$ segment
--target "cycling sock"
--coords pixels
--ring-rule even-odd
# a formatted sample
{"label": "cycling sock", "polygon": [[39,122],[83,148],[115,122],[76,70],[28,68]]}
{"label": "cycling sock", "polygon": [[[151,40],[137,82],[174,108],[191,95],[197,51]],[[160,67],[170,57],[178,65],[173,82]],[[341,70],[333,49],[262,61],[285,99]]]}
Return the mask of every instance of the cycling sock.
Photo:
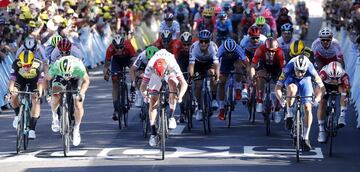
{"label": "cycling sock", "polygon": [[31,130],[35,130],[36,125],[37,121],[40,117],[31,117],[30,122],[29,129]]}
{"label": "cycling sock", "polygon": [[169,118],[174,118],[174,114],[175,110],[171,108],[169,110],[170,115]]}
{"label": "cycling sock", "polygon": [[319,127],[319,131],[325,131],[324,126],[325,121],[324,120],[320,120],[318,121]]}
{"label": "cycling sock", "polygon": [[309,139],[310,128],[308,127],[304,127],[304,131],[305,137],[304,139],[306,140],[310,140]]}
{"label": "cycling sock", "polygon": [[341,106],[340,108],[341,112],[340,110],[340,116],[346,117],[345,116],[347,111],[347,107],[345,106]]}
{"label": "cycling sock", "polygon": [[152,125],[150,126],[155,125],[155,120],[150,120],[150,125]]}
{"label": "cycling sock", "polygon": [[155,125],[151,125],[151,129],[152,135],[157,135],[156,130],[156,126]]}
{"label": "cycling sock", "polygon": [[58,119],[58,115],[56,111],[54,111],[56,112],[52,111],[52,118],[54,119]]}
{"label": "cycling sock", "polygon": [[19,107],[15,107],[17,108],[14,108],[15,114],[17,116],[18,116],[20,108]]}
{"label": "cycling sock", "polygon": [[292,106],[287,106],[287,109],[286,118],[292,118],[293,116],[293,111]]}
{"label": "cycling sock", "polygon": [[118,112],[118,101],[116,100],[117,101],[113,101],[113,105],[115,113],[116,112]]}
{"label": "cycling sock", "polygon": [[79,130],[80,128],[80,123],[76,124],[78,123],[75,123],[74,128],[74,130]]}
{"label": "cycling sock", "polygon": [[221,100],[219,102],[219,107],[220,109],[224,109],[224,102],[225,101]]}

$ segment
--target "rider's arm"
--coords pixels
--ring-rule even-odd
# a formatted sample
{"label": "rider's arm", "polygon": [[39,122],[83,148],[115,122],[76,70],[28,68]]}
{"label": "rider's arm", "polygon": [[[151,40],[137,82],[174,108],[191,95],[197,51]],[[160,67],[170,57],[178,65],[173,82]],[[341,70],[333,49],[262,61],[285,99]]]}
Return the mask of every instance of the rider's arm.
{"label": "rider's arm", "polygon": [[181,100],[184,95],[185,94],[188,87],[188,85],[184,77],[182,76],[183,77],[178,77],[180,86],[179,95],[180,96],[178,96],[180,100]]}
{"label": "rider's arm", "polygon": [[280,101],[282,100],[282,93],[283,95],[282,90],[282,85],[276,84],[275,87],[275,94],[276,98]]}
{"label": "rider's arm", "polygon": [[80,95],[85,95],[85,91],[86,92],[88,88],[90,83],[90,79],[88,75],[87,74],[82,78],[82,82],[79,92]]}
{"label": "rider's arm", "polygon": [[111,63],[111,59],[114,53],[112,45],[110,45],[107,49],[105,60],[104,69],[103,68],[104,75],[108,70],[109,68]]}
{"label": "rider's arm", "polygon": [[318,86],[321,91],[316,91],[315,94],[315,100],[316,102],[320,102],[322,96],[325,92],[326,91],[323,83],[319,75],[315,69],[314,65],[310,63],[308,69],[308,70],[312,76],[315,82]]}
{"label": "rider's arm", "polygon": [[139,54],[133,64],[130,68],[129,73],[132,81],[134,82],[136,80],[136,76],[135,72],[139,67],[141,64],[141,56],[144,55],[145,50],[144,52],[143,50],[143,52]]}
{"label": "rider's arm", "polygon": [[262,52],[261,47],[260,47],[256,49],[254,56],[252,60],[250,71],[250,78],[252,79],[254,77],[255,73],[255,68],[259,61],[261,56],[262,56],[263,52],[262,54],[261,50]]}
{"label": "rider's arm", "polygon": [[219,80],[220,74],[220,68],[219,59],[217,55],[218,53],[218,48],[216,44],[212,42],[210,42],[211,47],[210,52],[212,55],[213,62],[216,76],[216,80]]}
{"label": "rider's arm", "polygon": [[194,75],[195,56],[195,51],[194,46],[195,48],[195,43],[193,44],[192,45],[189,52],[189,62],[188,71],[191,77],[192,76]]}

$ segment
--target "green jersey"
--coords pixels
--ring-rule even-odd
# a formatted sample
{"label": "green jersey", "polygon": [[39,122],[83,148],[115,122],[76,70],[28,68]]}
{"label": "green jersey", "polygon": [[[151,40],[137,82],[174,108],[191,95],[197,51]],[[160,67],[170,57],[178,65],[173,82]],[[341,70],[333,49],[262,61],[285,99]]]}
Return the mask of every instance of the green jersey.
{"label": "green jersey", "polygon": [[63,57],[58,60],[53,64],[51,66],[49,69],[49,73],[50,77],[60,76],[64,76],[64,74],[60,69],[60,61],[65,60],[63,59],[68,59],[69,62],[70,60],[73,69],[71,73],[72,78],[79,79],[81,79],[88,75],[87,74],[86,68],[81,60],[82,59],[77,58],[73,56],[67,56]]}

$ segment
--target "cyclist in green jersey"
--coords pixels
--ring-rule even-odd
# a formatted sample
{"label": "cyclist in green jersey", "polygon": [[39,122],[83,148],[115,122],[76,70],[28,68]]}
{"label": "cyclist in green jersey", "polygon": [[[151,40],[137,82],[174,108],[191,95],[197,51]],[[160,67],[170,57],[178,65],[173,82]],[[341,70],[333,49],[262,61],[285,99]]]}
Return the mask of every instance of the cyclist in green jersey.
{"label": "cyclist in green jersey", "polygon": [[[70,84],[70,90],[79,90],[79,94],[75,97],[74,104],[75,113],[74,111],[75,120],[75,124],[73,132],[73,145],[77,146],[81,143],[80,130],[80,125],[84,112],[83,106],[83,102],[85,95],[90,83],[89,77],[86,71],[86,69],[81,59],[77,58],[73,56],[64,56],[55,62],[51,67],[49,71],[49,78],[53,79],[52,86],[52,92],[54,93],[51,98],[52,122],[52,128],[55,132],[59,131],[59,122],[58,118],[57,109],[59,106],[61,96],[55,93],[66,88],[66,84]],[[81,84],[79,88],[79,86],[81,80]]]}

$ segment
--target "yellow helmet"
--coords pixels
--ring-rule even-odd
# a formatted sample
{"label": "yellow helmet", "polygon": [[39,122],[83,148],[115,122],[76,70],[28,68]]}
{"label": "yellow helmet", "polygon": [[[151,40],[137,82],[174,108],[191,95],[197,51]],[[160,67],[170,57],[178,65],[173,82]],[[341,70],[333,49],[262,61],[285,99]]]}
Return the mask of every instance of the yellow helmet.
{"label": "yellow helmet", "polygon": [[21,52],[19,56],[20,63],[22,67],[29,67],[31,66],[33,62],[35,57],[33,52],[29,50],[25,50]]}
{"label": "yellow helmet", "polygon": [[66,13],[69,14],[74,14],[76,12],[71,8],[69,8]]}
{"label": "yellow helmet", "polygon": [[204,17],[212,17],[214,13],[212,12],[214,11],[209,8],[205,8],[207,9],[204,9],[203,13],[202,13]]}
{"label": "yellow helmet", "polygon": [[303,41],[301,40],[297,40],[293,42],[292,42],[290,46],[290,55],[293,56],[297,56],[303,54],[305,47],[305,45]]}
{"label": "yellow helmet", "polygon": [[30,20],[32,21],[29,21],[28,26],[34,28],[36,27],[36,24],[34,20]]}
{"label": "yellow helmet", "polygon": [[105,12],[103,16],[104,19],[112,19],[112,15],[108,12]]}
{"label": "yellow helmet", "polygon": [[20,20],[25,20],[25,18],[24,14],[20,14],[19,17]]}
{"label": "yellow helmet", "polygon": [[109,12],[110,11],[110,7],[108,6],[104,6],[103,9],[104,12]]}
{"label": "yellow helmet", "polygon": [[41,13],[39,17],[40,17],[41,20],[47,20],[45,21],[49,20],[49,17],[47,13]]}
{"label": "yellow helmet", "polygon": [[23,14],[25,19],[34,19],[34,18],[30,12],[24,12]]}

